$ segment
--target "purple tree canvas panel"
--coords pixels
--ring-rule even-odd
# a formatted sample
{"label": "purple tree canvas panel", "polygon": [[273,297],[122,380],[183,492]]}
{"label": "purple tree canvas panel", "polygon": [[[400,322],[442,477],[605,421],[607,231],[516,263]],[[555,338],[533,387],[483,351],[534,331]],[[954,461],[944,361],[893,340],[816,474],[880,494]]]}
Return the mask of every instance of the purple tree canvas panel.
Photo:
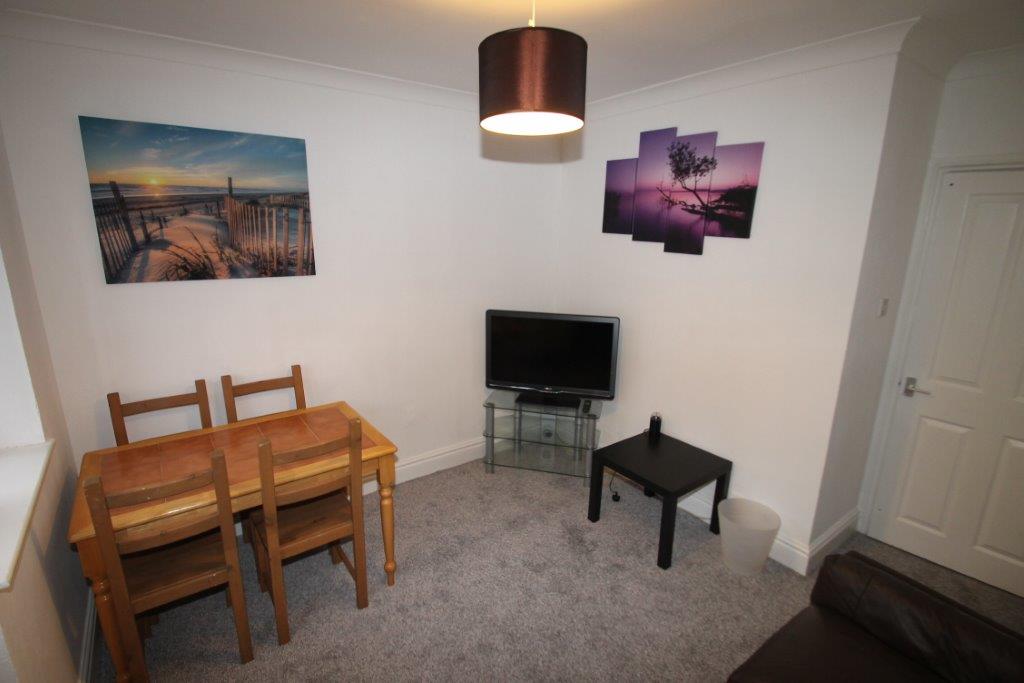
{"label": "purple tree canvas panel", "polygon": [[705,234],[705,223],[710,191],[711,176],[716,164],[715,156],[717,137],[716,131],[679,137],[668,147],[666,163],[669,169],[670,181],[659,188],[662,201],[667,205],[667,212],[664,251],[674,253],[702,254]]}
{"label": "purple tree canvas panel", "polygon": [[633,241],[664,242],[668,212],[668,206],[663,200],[660,188],[668,186],[671,181],[667,160],[669,148],[676,138],[677,128],[641,132],[637,164],[635,193],[634,198]]}
{"label": "purple tree canvas panel", "polygon": [[314,275],[316,270],[312,236],[305,141],[301,139],[209,129],[81,116],[79,120],[103,270],[108,284],[121,283]]}
{"label": "purple tree canvas panel", "polygon": [[637,158],[631,159],[609,160],[606,166],[606,177],[603,228],[603,233],[622,234],[631,234],[633,229],[634,194],[636,180]]}
{"label": "purple tree canvas panel", "polygon": [[711,175],[711,185],[704,236],[740,238],[750,238],[754,209],[764,148],[763,142],[718,146],[716,152],[716,165]]}

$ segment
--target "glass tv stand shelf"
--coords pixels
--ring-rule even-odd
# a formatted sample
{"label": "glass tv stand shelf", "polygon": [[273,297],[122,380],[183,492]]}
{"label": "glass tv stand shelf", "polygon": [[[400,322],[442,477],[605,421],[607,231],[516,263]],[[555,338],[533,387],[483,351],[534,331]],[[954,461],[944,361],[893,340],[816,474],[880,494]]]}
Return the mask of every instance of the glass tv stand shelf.
{"label": "glass tv stand shelf", "polygon": [[602,401],[582,399],[579,406],[571,407],[517,402],[518,391],[494,390],[484,402],[485,412],[485,471],[493,474],[495,466],[510,467],[542,471],[585,478],[589,477],[592,452],[597,448],[599,434],[596,425],[602,409]]}

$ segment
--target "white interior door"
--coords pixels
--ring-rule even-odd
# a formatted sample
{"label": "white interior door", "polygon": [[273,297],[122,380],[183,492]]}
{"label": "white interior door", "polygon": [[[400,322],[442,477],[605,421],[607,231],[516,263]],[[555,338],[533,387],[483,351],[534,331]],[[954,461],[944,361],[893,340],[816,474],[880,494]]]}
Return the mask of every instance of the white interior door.
{"label": "white interior door", "polygon": [[[870,536],[1019,595],[1024,595],[1024,170],[950,173],[944,178],[924,258],[920,287],[910,304],[911,325],[899,396],[895,403],[869,529]],[[905,396],[907,376],[915,377],[920,391]]]}

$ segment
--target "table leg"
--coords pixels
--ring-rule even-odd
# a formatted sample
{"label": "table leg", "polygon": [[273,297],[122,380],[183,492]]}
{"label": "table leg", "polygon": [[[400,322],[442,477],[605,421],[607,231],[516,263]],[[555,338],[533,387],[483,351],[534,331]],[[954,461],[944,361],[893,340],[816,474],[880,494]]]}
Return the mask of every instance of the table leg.
{"label": "table leg", "polygon": [[595,451],[591,456],[590,492],[589,497],[588,519],[592,522],[599,522],[603,481],[603,475],[604,465],[603,460]]}
{"label": "table leg", "polygon": [[395,560],[394,535],[393,491],[395,480],[395,455],[384,457],[377,470],[378,491],[380,498],[380,510],[385,558],[385,569],[387,576],[387,584],[392,587],[395,583],[395,576],[397,565]]}
{"label": "table leg", "polygon": [[715,534],[719,534],[720,530],[719,527],[718,504],[727,497],[731,470],[717,478],[716,483],[712,507],[710,526],[710,531]]}
{"label": "table leg", "polygon": [[102,633],[116,671],[116,682],[130,681],[128,658],[124,649],[110,590],[110,585],[95,538],[79,542],[77,546],[83,573],[90,583],[94,596],[96,610]]}
{"label": "table leg", "polygon": [[657,565],[663,569],[668,569],[671,565],[678,498],[665,495],[663,499]]}

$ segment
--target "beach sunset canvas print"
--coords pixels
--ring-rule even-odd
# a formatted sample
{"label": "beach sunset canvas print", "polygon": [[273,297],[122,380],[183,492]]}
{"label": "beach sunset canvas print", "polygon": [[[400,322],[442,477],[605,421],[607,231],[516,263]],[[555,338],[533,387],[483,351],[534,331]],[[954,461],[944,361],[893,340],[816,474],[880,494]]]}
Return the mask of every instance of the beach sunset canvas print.
{"label": "beach sunset canvas print", "polygon": [[303,139],[79,116],[98,240],[107,284],[118,283],[313,275],[315,271],[305,143]]}

